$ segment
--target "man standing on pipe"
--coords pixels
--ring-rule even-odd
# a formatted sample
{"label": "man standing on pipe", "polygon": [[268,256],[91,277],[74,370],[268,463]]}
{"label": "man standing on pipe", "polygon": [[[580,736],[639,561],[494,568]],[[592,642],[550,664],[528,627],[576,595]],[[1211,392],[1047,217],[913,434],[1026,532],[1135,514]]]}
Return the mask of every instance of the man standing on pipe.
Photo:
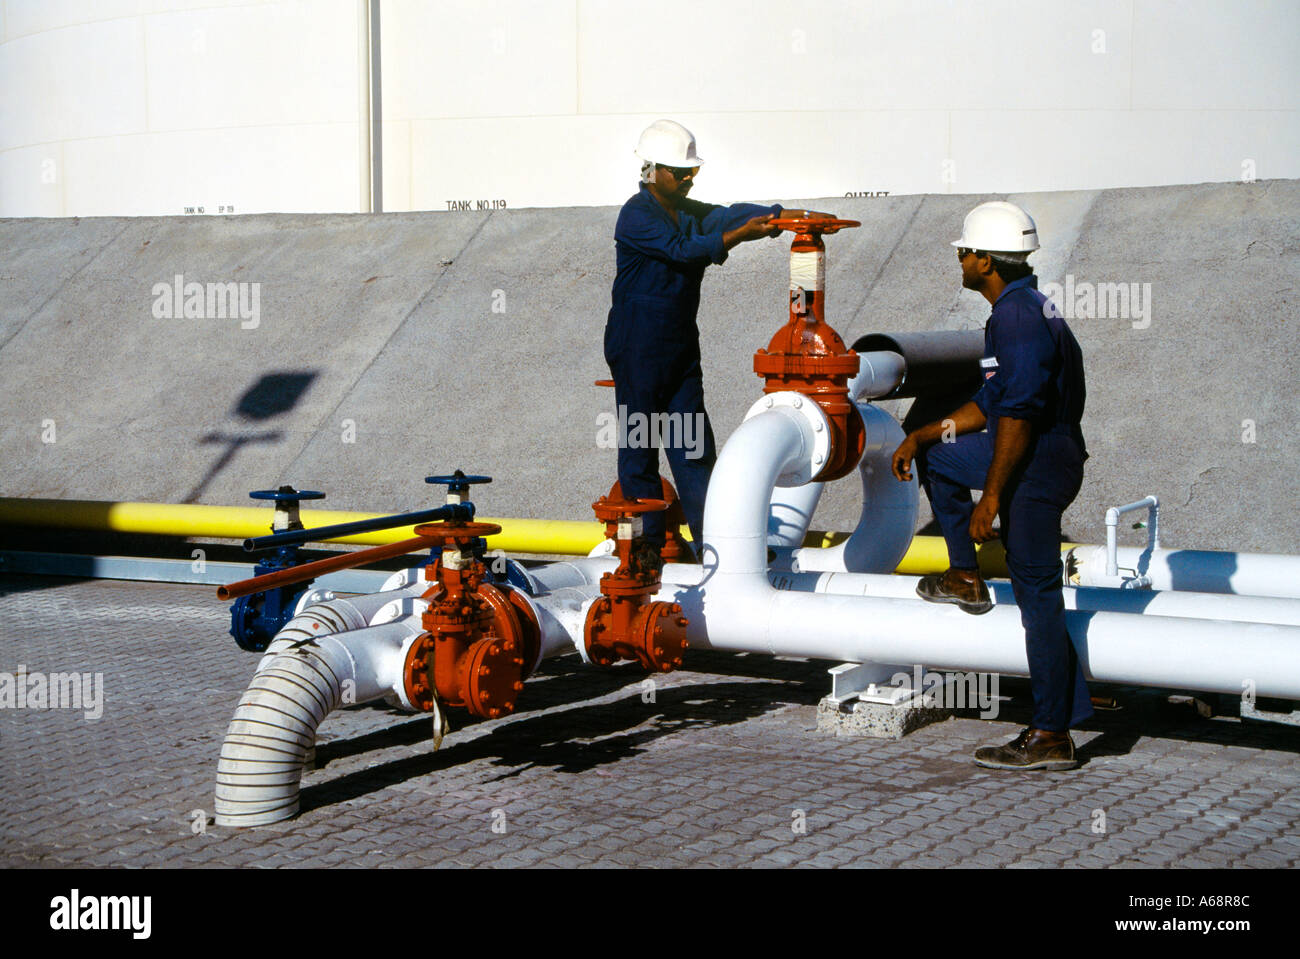
{"label": "man standing on pipe", "polygon": [[[1080,490],[1087,454],[1080,426],[1086,394],[1081,349],[1056,307],[1037,290],[1037,279],[1026,259],[1039,246],[1035,222],[1022,208],[1002,200],[981,204],[967,215],[957,247],[963,287],[981,294],[994,306],[985,331],[984,384],[975,396],[949,416],[912,431],[893,454],[892,469],[897,479],[910,482],[913,459],[948,547],[950,569],[920,579],[916,592],[927,601],[953,604],[974,615],[993,608],[977,565],[975,545],[994,538],[993,519],[999,517],[1009,573],[1025,632],[1033,705],[1032,724],[1008,745],[978,748],[974,759],[979,766],[1003,769],[1068,769],[1077,765],[1069,729],[1093,715],[1083,670],[1066,628],[1062,591],[1061,516]],[[983,490],[979,504],[972,505],[971,490]]]}
{"label": "man standing on pipe", "polygon": [[[625,498],[661,498],[658,452],[650,424],[663,424],[666,453],[696,549],[700,546],[705,496],[716,457],[715,441],[704,405],[697,315],[703,274],[709,263],[722,264],[735,244],[778,234],[770,221],[782,213],[782,207],[739,204],[724,207],[687,199],[701,164],[693,133],[671,120],[658,120],[643,131],[635,152],[642,162],[640,191],[623,205],[615,229],[617,271],[604,338],[604,354],[614,380],[619,425],[618,478]],[[643,514],[643,537],[650,548],[643,559],[656,566],[665,538],[663,513]]]}

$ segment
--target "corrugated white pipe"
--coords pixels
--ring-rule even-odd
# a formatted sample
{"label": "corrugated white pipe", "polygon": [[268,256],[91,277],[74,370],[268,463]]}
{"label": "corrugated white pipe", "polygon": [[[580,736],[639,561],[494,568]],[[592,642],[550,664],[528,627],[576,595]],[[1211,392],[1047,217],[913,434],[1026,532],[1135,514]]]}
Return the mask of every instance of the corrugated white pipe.
{"label": "corrugated white pipe", "polygon": [[300,783],[305,759],[314,746],[317,729],[327,714],[345,703],[363,703],[388,694],[401,694],[403,684],[402,667],[408,646],[423,631],[418,621],[409,619],[334,635],[313,637],[309,642],[300,641],[261,664],[239,704],[224,739],[218,766],[215,805],[216,825],[242,827],[268,824],[292,817],[298,812]]}
{"label": "corrugated white pipe", "polygon": [[[764,510],[777,478],[805,471],[816,441],[812,420],[779,408],[751,415],[729,439],[715,466],[704,516],[705,567],[699,584],[664,587],[659,597],[680,603],[690,622],[687,635],[693,647],[764,652],[852,662],[922,662],[928,665],[1027,674],[1023,629],[1017,608],[1004,605],[976,618],[950,607],[909,600],[780,591],[770,587],[765,566]],[[1070,633],[1091,676],[1100,681],[1229,692],[1241,691],[1248,682],[1258,695],[1300,698],[1300,627],[1077,611],[1066,612]]]}
{"label": "corrugated white pipe", "polygon": [[[1150,550],[1121,546],[1118,550],[1118,568],[1149,576],[1153,589],[1233,594],[1265,597],[1300,598],[1300,556],[1293,555],[1176,549]],[[1106,577],[1107,555],[1106,546],[1079,546],[1065,553],[1071,584],[1086,586],[1111,585]]]}
{"label": "corrugated white pipe", "polygon": [[[311,606],[287,625],[268,649],[234,715],[224,741],[218,766],[215,808],[217,825],[239,827],[260,826],[290,818],[298,812],[301,775],[314,746],[319,723],[339,705],[366,702],[383,696],[408,709],[413,708],[405,693],[403,667],[412,642],[424,631],[421,621],[423,606],[416,597],[425,588],[421,582],[408,587]],[[583,625],[590,605],[600,594],[598,586],[561,587],[529,599],[540,625],[542,658],[583,649]],[[409,610],[402,618],[363,629],[353,625],[379,613],[391,616],[396,609]],[[333,626],[348,628],[347,632],[326,635]]]}

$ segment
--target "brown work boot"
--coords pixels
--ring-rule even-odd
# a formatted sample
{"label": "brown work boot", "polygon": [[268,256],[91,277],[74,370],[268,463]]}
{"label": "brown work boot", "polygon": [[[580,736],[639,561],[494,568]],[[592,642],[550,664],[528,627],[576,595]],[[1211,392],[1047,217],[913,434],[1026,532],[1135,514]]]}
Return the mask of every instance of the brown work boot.
{"label": "brown work boot", "polygon": [[990,611],[993,607],[989,592],[978,571],[950,568],[942,574],[930,574],[922,577],[915,588],[918,595],[929,602],[954,604],[967,613],[978,615]]}
{"label": "brown work boot", "polygon": [[1068,732],[1054,732],[1027,727],[1014,741],[1002,746],[987,746],[978,748],[974,754],[976,764],[985,768],[1028,770],[1038,769],[1053,770],[1071,769],[1077,766],[1073,742]]}

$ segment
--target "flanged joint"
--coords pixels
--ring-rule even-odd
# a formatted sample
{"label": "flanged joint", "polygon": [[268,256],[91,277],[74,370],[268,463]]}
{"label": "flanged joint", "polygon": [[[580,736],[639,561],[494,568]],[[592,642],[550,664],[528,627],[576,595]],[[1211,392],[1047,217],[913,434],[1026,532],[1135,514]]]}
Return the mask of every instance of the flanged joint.
{"label": "flanged joint", "polygon": [[689,620],[681,614],[681,605],[659,601],[637,604],[625,597],[602,596],[592,604],[584,628],[584,640],[588,658],[594,664],[607,667],[621,660],[635,661],[649,672],[668,672],[680,667],[688,644],[686,630]]}

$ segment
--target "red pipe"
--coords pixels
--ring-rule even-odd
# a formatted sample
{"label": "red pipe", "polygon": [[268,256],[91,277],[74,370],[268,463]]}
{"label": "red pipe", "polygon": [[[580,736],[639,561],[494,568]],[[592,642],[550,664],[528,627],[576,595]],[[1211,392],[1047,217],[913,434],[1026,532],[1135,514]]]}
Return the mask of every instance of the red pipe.
{"label": "red pipe", "polygon": [[226,585],[219,587],[216,594],[220,600],[227,600],[281,586],[302,582],[326,573],[355,567],[409,553],[433,545],[429,538],[421,536],[395,543],[347,553]]}

